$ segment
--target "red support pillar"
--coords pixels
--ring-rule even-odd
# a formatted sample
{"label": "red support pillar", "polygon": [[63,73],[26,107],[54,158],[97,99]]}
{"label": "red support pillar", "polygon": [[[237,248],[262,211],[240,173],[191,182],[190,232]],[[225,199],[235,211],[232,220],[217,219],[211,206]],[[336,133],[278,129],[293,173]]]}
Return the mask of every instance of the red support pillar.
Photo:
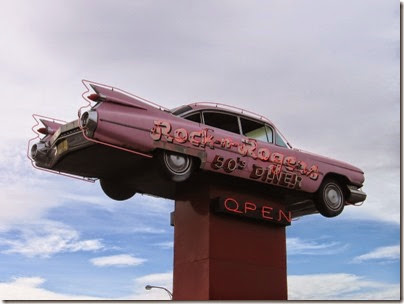
{"label": "red support pillar", "polygon": [[269,223],[264,223],[226,214],[218,214],[213,211],[212,200],[218,197],[228,196],[235,197],[239,200],[246,200],[274,206],[280,206],[279,201],[264,199],[244,192],[236,191],[237,187],[205,185],[204,186],[192,184],[180,193],[179,197],[175,202],[174,225],[174,281],[173,290],[174,300],[287,300],[287,292],[286,247],[285,226]]}

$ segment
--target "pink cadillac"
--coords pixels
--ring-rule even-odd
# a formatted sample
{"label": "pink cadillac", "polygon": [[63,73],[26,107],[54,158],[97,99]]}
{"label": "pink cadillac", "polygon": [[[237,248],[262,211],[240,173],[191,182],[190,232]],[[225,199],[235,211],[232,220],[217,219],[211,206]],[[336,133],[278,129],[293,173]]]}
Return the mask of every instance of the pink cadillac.
{"label": "pink cadillac", "polygon": [[[51,120],[41,119],[44,126],[37,131],[45,135],[31,146],[30,157],[36,167],[83,177],[99,178],[103,191],[111,198],[117,200],[125,200],[131,198],[136,192],[171,198],[174,197],[176,183],[183,183],[201,172],[211,172],[236,177],[240,183],[252,181],[275,190],[280,189],[285,196],[294,197],[288,207],[294,217],[318,212],[327,217],[334,217],[341,213],[345,205],[363,202],[367,195],[361,190],[364,180],[364,172],[358,168],[346,163],[295,149],[285,139],[271,121],[257,114],[234,107],[213,103],[197,103],[186,105],[170,110],[120,90],[100,84],[85,82],[88,90],[83,96],[92,106],[82,114],[79,110],[79,119],[63,124]],[[164,177],[156,185],[156,174],[160,173]]]}

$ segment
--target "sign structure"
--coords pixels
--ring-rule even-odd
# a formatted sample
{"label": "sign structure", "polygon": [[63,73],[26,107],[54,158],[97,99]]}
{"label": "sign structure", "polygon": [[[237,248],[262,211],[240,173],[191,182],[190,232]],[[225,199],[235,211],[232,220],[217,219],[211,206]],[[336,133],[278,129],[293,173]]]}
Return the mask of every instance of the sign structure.
{"label": "sign structure", "polygon": [[[361,190],[364,180],[363,170],[346,163],[292,148],[272,123],[261,115],[240,109],[215,103],[196,103],[169,110],[154,103],[112,87],[85,81],[87,106],[79,108],[79,119],[67,123],[47,117],[35,117],[38,127],[40,122],[45,126],[35,131],[36,137],[29,141],[29,157],[36,168],[89,181],[100,179],[100,185],[107,196],[115,200],[128,200],[137,192],[176,200],[173,217],[174,243],[173,300],[287,300],[286,226],[291,225],[292,216],[299,216],[318,212],[327,217],[334,217],[341,213],[345,205],[364,201],[367,195]],[[283,191],[274,190],[272,186],[283,187]],[[195,114],[199,119],[188,119]],[[233,177],[240,179],[235,183]]]}
{"label": "sign structure", "polygon": [[200,176],[194,184],[183,186],[175,203],[174,240],[174,271],[173,288],[174,300],[287,300],[287,283],[286,228],[290,223],[292,215],[283,209],[282,199],[275,198],[270,195],[263,196],[255,191],[255,184],[246,187],[223,183],[219,175],[213,176]]}
{"label": "sign structure", "polygon": [[222,213],[234,215],[240,218],[250,219],[268,223],[281,225],[286,226],[291,225],[292,215],[290,211],[286,211],[270,204],[259,204],[253,201],[239,200],[233,197],[221,197],[214,200],[213,204],[214,212],[218,213]]}

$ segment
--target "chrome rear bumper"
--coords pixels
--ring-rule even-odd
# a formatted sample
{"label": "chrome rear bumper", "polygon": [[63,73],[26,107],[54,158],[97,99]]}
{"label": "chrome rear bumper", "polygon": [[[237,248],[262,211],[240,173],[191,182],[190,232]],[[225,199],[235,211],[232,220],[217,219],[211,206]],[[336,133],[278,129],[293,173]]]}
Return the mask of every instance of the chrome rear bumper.
{"label": "chrome rear bumper", "polygon": [[59,160],[67,154],[94,144],[83,137],[82,130],[81,132],[77,119],[60,127],[48,140],[44,141],[40,140],[31,147],[31,157],[37,166],[48,169],[52,169]]}

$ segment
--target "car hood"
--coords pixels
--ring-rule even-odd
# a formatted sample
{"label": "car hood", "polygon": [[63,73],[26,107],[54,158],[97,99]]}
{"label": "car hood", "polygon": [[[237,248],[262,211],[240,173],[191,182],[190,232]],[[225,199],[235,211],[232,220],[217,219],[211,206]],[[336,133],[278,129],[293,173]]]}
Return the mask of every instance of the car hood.
{"label": "car hood", "polygon": [[324,163],[329,165],[336,166],[346,169],[354,171],[363,174],[365,173],[359,168],[352,165],[348,163],[330,158],[320,155],[307,151],[306,151],[299,149],[293,149],[302,152],[309,156],[311,160]]}

